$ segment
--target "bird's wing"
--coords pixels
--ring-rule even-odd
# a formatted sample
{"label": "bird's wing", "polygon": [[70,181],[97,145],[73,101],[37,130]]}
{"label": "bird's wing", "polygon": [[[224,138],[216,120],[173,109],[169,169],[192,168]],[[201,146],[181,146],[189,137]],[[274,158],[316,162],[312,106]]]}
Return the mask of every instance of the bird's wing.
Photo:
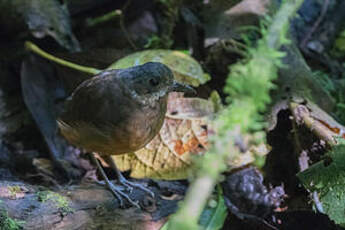
{"label": "bird's wing", "polygon": [[59,119],[69,125],[72,126],[81,122],[85,123],[89,123],[97,127],[104,127],[104,124],[115,124],[120,121],[124,121],[128,118],[124,115],[129,112],[129,108],[133,102],[131,102],[131,97],[124,83],[114,76],[114,73],[102,76],[97,76],[87,80],[80,84],[66,103],[65,110]]}

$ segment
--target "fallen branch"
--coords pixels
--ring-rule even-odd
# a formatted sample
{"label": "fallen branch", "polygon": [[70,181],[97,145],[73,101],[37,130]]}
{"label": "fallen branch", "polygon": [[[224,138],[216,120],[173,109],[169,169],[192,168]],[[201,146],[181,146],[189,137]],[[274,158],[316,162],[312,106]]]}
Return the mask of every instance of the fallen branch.
{"label": "fallen branch", "polygon": [[16,223],[26,230],[34,229],[38,230],[61,229],[59,230],[84,229],[145,229],[158,229],[165,221],[165,217],[175,211],[177,207],[177,199],[163,199],[165,190],[170,193],[183,192],[186,187],[176,183],[162,183],[158,182],[149,187],[155,194],[155,200],[140,190],[135,189],[130,195],[131,198],[139,201],[142,210],[134,208],[123,209],[119,208],[119,203],[105,187],[93,184],[84,184],[76,186],[70,186],[57,191],[51,191],[46,188],[38,187],[18,182],[6,182],[2,181],[0,184],[0,229],[7,229],[5,223]]}

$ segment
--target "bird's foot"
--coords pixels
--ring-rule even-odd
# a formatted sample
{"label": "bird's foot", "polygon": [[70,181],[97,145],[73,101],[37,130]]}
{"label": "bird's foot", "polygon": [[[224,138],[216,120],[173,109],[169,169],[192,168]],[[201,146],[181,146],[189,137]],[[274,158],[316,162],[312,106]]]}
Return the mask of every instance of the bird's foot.
{"label": "bird's foot", "polygon": [[[123,191],[123,186],[117,186],[110,182],[108,178],[100,164],[94,155],[95,154],[90,154],[91,158],[96,165],[100,172],[102,176],[107,187],[119,201],[120,205],[120,207],[123,207],[124,204],[123,199],[124,198],[131,204],[136,207],[140,209],[139,203],[134,201],[124,192]],[[116,169],[117,173],[121,176],[119,178],[123,177]]]}
{"label": "bird's foot", "polygon": [[110,182],[111,183],[107,183],[108,187],[113,194],[119,201],[121,207],[125,206],[124,205],[124,203],[123,198],[127,200],[130,204],[140,209],[138,202],[133,201],[126,193],[122,191],[123,189],[123,187],[121,186],[117,186]]}
{"label": "bird's foot", "polygon": [[120,184],[126,187],[130,192],[131,193],[133,189],[133,187],[137,188],[147,193],[152,197],[154,198],[155,197],[154,193],[143,185],[139,183],[132,182],[128,180],[120,174],[119,178],[118,179]]}

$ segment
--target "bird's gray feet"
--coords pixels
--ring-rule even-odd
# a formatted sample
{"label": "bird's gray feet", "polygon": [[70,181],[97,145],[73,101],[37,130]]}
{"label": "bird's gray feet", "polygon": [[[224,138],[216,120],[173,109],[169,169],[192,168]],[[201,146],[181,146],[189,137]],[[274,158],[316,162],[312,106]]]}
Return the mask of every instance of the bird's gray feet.
{"label": "bird's gray feet", "polygon": [[[95,154],[91,154],[91,158],[96,165],[102,176],[107,187],[119,201],[120,205],[120,207],[123,207],[124,205],[123,198],[124,198],[131,204],[136,207],[140,209],[140,207],[138,203],[134,201],[123,191],[123,187],[114,185],[108,178],[100,164],[94,155]],[[105,185],[102,183],[101,183],[101,184]]]}
{"label": "bird's gray feet", "polygon": [[139,183],[132,182],[128,180],[120,173],[119,172],[118,177],[119,183],[126,187],[130,192],[131,193],[133,189],[133,187],[137,188],[147,193],[153,198],[155,197],[154,193],[143,185]]}
{"label": "bird's gray feet", "polygon": [[137,202],[133,201],[124,191],[126,189],[129,193],[129,194],[133,191],[133,187],[136,187],[150,194],[150,196],[154,197],[154,193],[150,190],[146,188],[142,185],[138,183],[131,182],[127,180],[123,177],[123,180],[119,180],[120,185],[116,185],[110,181],[109,180],[109,185],[106,181],[102,181],[96,182],[99,184],[105,186],[109,187],[108,188],[119,201],[122,208],[124,203],[122,197],[135,207],[140,208],[140,207]]}
{"label": "bird's gray feet", "polygon": [[123,198],[129,202],[132,205],[140,209],[139,203],[134,201],[124,192],[123,191],[123,187],[121,186],[114,185],[113,183],[109,182],[110,183],[106,183],[106,184],[108,188],[119,201],[120,202],[120,206],[123,207],[124,205],[124,203]]}
{"label": "bird's gray feet", "polygon": [[126,187],[131,193],[134,187],[139,189],[149,194],[150,194],[151,197],[154,198],[154,193],[143,185],[139,183],[132,182],[128,180],[125,178],[117,167],[114,161],[111,157],[107,156],[106,159],[106,160],[110,165],[111,168],[116,172],[119,183]]}

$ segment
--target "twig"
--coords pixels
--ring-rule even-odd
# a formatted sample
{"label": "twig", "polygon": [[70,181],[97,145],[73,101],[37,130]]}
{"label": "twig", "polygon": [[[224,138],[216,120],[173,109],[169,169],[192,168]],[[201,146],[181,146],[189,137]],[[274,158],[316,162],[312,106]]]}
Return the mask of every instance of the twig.
{"label": "twig", "polygon": [[44,51],[37,46],[33,43],[29,41],[26,41],[25,44],[26,49],[27,49],[39,55],[40,56],[45,58],[49,60],[64,66],[69,67],[73,69],[79,70],[79,71],[95,75],[103,71],[95,68],[83,66],[69,62],[67,61],[54,56]]}
{"label": "twig", "polygon": [[322,140],[326,141],[327,145],[333,146],[337,143],[335,139],[336,134],[317,119],[310,115],[310,113],[307,107],[294,102],[291,102],[289,106],[292,113],[297,123],[299,123],[303,124]]}
{"label": "twig", "polygon": [[318,27],[321,22],[325,16],[328,8],[329,2],[329,0],[325,0],[323,4],[322,9],[320,15],[315,22],[312,27],[308,32],[307,34],[302,41],[300,46],[301,46],[302,49],[305,49],[307,43],[310,39],[312,35]]}

